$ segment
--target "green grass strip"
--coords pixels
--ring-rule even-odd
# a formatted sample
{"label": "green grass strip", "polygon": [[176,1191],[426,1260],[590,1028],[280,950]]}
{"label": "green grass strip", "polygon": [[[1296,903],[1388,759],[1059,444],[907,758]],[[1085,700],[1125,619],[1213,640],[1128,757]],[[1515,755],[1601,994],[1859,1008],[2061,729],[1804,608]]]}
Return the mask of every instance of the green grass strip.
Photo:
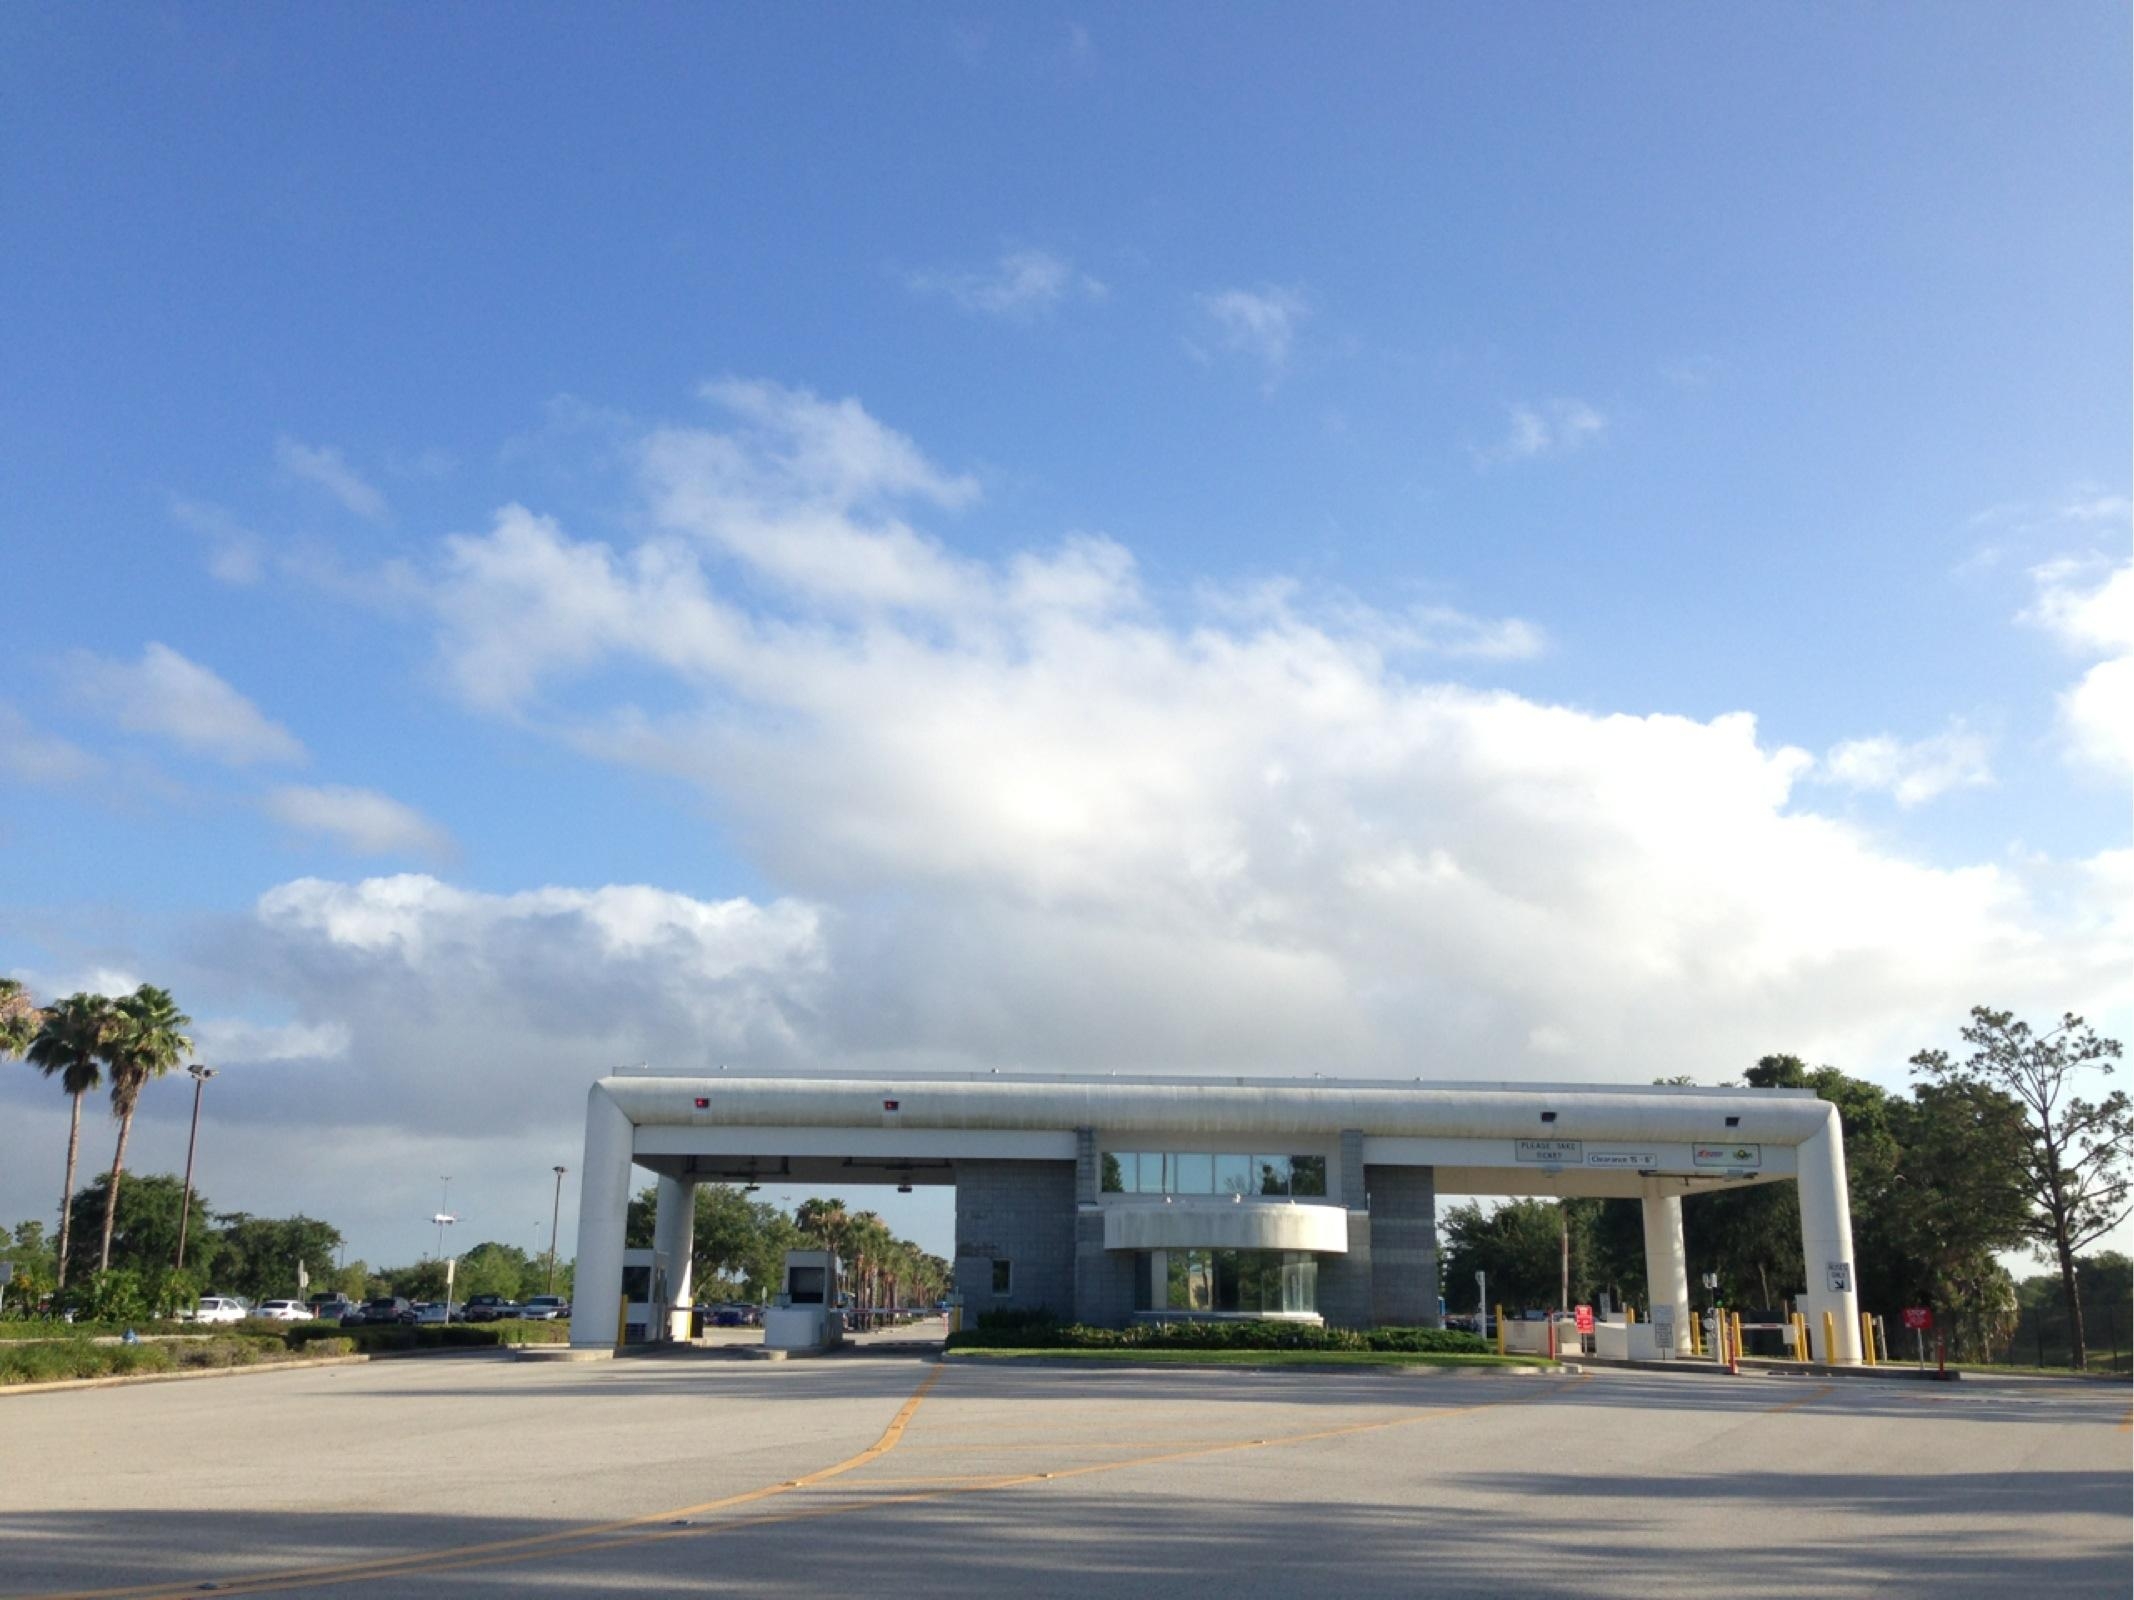
{"label": "green grass strip", "polygon": [[952,1359],[1014,1360],[1023,1359],[1139,1365],[1341,1367],[1364,1366],[1492,1368],[1550,1367],[1556,1364],[1543,1357],[1368,1351],[1330,1351],[1279,1349],[1182,1350],[1145,1347],[1114,1348],[961,1348],[948,1353]]}

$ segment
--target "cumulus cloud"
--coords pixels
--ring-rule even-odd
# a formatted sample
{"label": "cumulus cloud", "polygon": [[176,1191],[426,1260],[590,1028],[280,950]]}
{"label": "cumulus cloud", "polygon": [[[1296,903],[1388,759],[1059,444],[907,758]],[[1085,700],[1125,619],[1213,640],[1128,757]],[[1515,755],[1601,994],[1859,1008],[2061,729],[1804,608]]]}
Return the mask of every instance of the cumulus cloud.
{"label": "cumulus cloud", "polygon": [[352,1036],[348,1025],[337,1020],[314,1024],[264,1024],[241,1018],[203,1018],[197,1019],[191,1030],[198,1060],[221,1067],[241,1063],[340,1060],[348,1055]]}
{"label": "cumulus cloud", "polygon": [[443,829],[412,807],[370,789],[329,785],[325,786],[283,786],[270,791],[261,801],[262,809],[276,821],[296,831],[328,837],[354,853],[365,855],[410,855],[435,858],[450,853],[450,839]]}
{"label": "cumulus cloud", "polygon": [[[587,1080],[618,1066],[1119,1069],[1638,1081],[1685,1072],[1711,1082],[1778,1048],[1897,1083],[1905,1058],[1984,1000],[2041,1015],[2122,1005],[2134,956],[2126,851],[2082,861],[1927,865],[1814,804],[1810,780],[1838,767],[1896,789],[1934,765],[1895,740],[1882,772],[1862,740],[1840,761],[1769,741],[1746,711],[1707,719],[1573,707],[1491,685],[1494,664],[1541,648],[1539,629],[1443,606],[1393,614],[1272,586],[1248,595],[1150,596],[1127,549],[1096,534],[977,559],[906,519],[966,512],[978,490],[854,403],[738,381],[715,391],[722,427],[654,431],[630,457],[646,509],[600,539],[516,505],[411,570],[448,682],[465,703],[597,755],[693,783],[776,899],[706,899],[655,886],[551,886],[498,895],[423,875],[287,882],[189,943],[190,984],[229,991],[343,1052],[281,1061],[223,1097],[268,1171],[290,1129],[320,1129],[465,1184],[534,1190],[551,1159],[571,1162]],[[345,1181],[330,1151],[289,1182]],[[407,1194],[378,1213],[410,1217],[429,1202]]]}
{"label": "cumulus cloud", "polygon": [[1539,403],[1518,403],[1508,407],[1508,429],[1496,445],[1473,450],[1478,466],[1512,463],[1568,453],[1603,435],[1609,425],[1607,417],[1592,405],[1578,399],[1556,399]]}
{"label": "cumulus cloud", "polygon": [[906,274],[905,282],[914,292],[944,297],[964,310],[1007,320],[1026,321],[1045,316],[1070,299],[1102,300],[1107,291],[1102,281],[1076,269],[1070,260],[1042,249],[1007,251],[986,269],[974,271],[921,270]]}
{"label": "cumulus cloud", "polygon": [[2059,717],[2071,757],[2084,766],[2115,776],[2134,774],[2134,564],[2107,565],[2095,559],[2061,558],[2033,568],[2034,601],[2020,619],[2049,632],[2068,652],[2079,657],[2099,657],[2059,699]]}
{"label": "cumulus cloud", "polygon": [[1300,327],[1311,314],[1311,303],[1301,289],[1262,285],[1256,288],[1229,288],[1199,295],[1197,303],[1204,325],[1220,348],[1254,361],[1263,371],[1267,388],[1271,388],[1285,375]]}
{"label": "cumulus cloud", "polygon": [[1907,743],[1887,734],[1841,742],[1828,752],[1817,775],[1823,780],[1857,791],[1888,793],[1900,807],[1914,807],[1954,789],[1983,786],[1992,783],[1991,741],[1958,721],[1940,734]]}
{"label": "cumulus cloud", "polygon": [[289,731],[263,714],[255,704],[211,670],[162,644],[151,641],[138,662],[128,663],[79,652],[68,658],[65,671],[73,692],[82,703],[123,729],[165,739],[189,751],[235,766],[263,763],[295,763],[305,760],[304,747]]}
{"label": "cumulus cloud", "polygon": [[389,513],[385,496],[346,462],[340,449],[330,446],[310,446],[285,436],[276,442],[276,461],[283,474],[321,489],[353,514],[374,521],[384,520]]}
{"label": "cumulus cloud", "polygon": [[224,507],[178,495],[170,495],[168,505],[172,519],[201,536],[208,544],[208,569],[217,580],[236,587],[258,584],[265,571],[265,541]]}

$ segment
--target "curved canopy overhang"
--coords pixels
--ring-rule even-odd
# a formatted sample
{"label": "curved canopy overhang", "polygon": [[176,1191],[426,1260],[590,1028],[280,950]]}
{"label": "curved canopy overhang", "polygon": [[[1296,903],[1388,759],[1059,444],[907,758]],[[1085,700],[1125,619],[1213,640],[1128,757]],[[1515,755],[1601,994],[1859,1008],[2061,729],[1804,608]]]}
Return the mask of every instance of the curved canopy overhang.
{"label": "curved canopy overhang", "polygon": [[1174,1203],[1116,1205],[1105,1208],[1104,1243],[1107,1250],[1206,1249],[1241,1249],[1339,1253],[1348,1251],[1348,1216],[1339,1205],[1243,1201],[1181,1200]]}

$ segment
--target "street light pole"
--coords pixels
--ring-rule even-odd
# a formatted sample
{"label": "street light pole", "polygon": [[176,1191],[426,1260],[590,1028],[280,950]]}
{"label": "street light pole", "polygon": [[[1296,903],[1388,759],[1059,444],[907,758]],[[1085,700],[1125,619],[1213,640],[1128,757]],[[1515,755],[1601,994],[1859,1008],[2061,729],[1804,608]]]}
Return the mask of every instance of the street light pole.
{"label": "street light pole", "polygon": [[557,1230],[560,1213],[560,1188],[567,1169],[561,1165],[557,1165],[552,1169],[556,1179],[552,1211],[548,1270],[545,1294],[553,1296],[557,1266]]}
{"label": "street light pole", "polygon": [[183,1270],[186,1248],[195,1154],[202,1093],[205,1081],[215,1075],[216,1070],[196,1062],[189,1065],[187,1070],[195,1081],[195,1096],[193,1104],[181,1208],[180,1231],[176,1253],[175,1268]]}

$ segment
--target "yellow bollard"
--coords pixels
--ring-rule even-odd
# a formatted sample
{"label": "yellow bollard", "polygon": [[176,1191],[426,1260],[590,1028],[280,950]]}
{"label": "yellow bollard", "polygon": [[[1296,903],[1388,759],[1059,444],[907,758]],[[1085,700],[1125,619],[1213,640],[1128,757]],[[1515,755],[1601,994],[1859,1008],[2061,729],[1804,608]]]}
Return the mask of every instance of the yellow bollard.
{"label": "yellow bollard", "polygon": [[1505,1335],[1503,1315],[1501,1304],[1495,1306],[1496,1328],[1496,1344],[1497,1352],[1500,1356],[1506,1354]]}
{"label": "yellow bollard", "polygon": [[615,1345],[616,1350],[619,1354],[626,1344],[627,1324],[628,1296],[626,1291],[619,1298],[618,1321]]}
{"label": "yellow bollard", "polygon": [[1626,1326],[1635,1325],[1636,1321],[1635,1311],[1634,1307],[1626,1304],[1624,1308],[1626,1324]]}
{"label": "yellow bollard", "polygon": [[1805,1363],[1813,1359],[1808,1324],[1804,1314],[1796,1310],[1792,1316],[1792,1322],[1796,1360]]}
{"label": "yellow bollard", "polygon": [[1824,1350],[1823,1360],[1834,1365],[1837,1358],[1837,1347],[1835,1341],[1835,1323],[1833,1313],[1826,1309],[1821,1315]]}
{"label": "yellow bollard", "polygon": [[1745,1352],[1745,1346],[1743,1341],[1741,1319],[1738,1312],[1732,1312],[1730,1316],[1730,1331],[1737,1362]]}
{"label": "yellow bollard", "polygon": [[1692,1354],[1700,1357],[1705,1354],[1702,1336],[1702,1317],[1692,1314],[1690,1321],[1690,1329]]}
{"label": "yellow bollard", "polygon": [[1860,1315],[1863,1355],[1865,1364],[1871,1367],[1877,1365],[1872,1319],[1869,1313],[1862,1311]]}

